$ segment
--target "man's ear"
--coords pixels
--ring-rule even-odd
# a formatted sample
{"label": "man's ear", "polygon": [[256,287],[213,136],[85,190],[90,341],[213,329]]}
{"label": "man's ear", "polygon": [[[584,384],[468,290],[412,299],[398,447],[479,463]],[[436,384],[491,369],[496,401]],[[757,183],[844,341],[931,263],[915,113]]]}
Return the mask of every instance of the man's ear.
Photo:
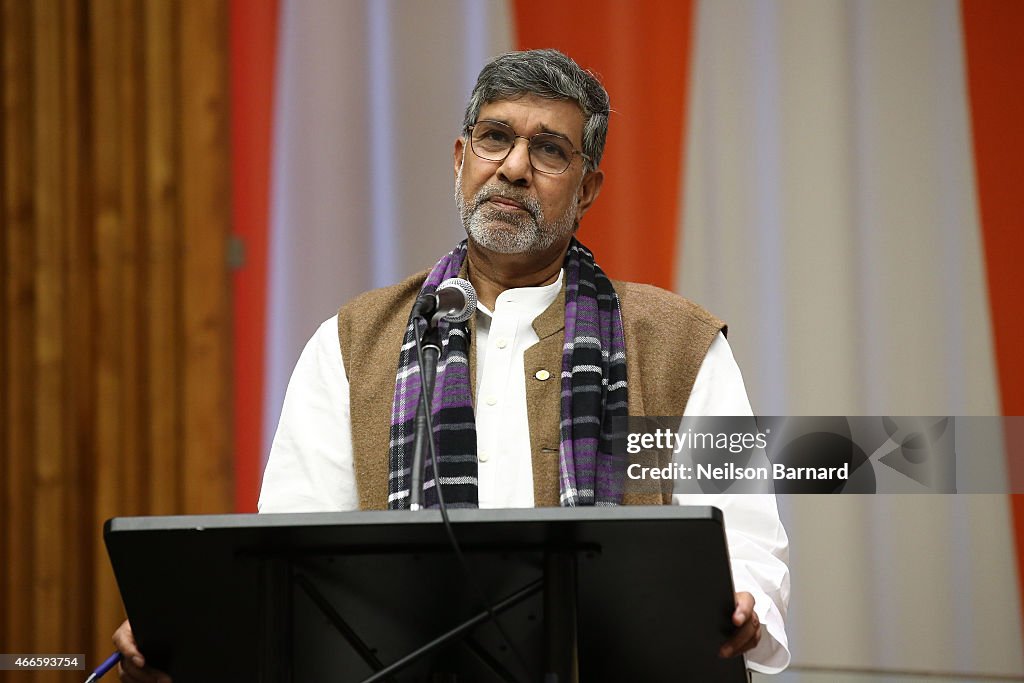
{"label": "man's ear", "polygon": [[463,162],[465,147],[465,142],[464,138],[460,136],[461,137],[456,138],[454,145],[453,160],[454,166],[453,164],[454,177],[457,177],[458,174]]}
{"label": "man's ear", "polygon": [[596,199],[603,184],[604,172],[598,169],[586,174],[581,183],[578,193],[579,202],[577,208],[577,224]]}

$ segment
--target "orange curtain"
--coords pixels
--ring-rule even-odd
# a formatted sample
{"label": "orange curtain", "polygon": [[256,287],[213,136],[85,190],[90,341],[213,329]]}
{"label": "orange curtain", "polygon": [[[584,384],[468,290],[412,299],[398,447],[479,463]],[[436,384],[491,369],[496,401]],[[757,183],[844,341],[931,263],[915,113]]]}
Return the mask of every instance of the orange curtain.
{"label": "orange curtain", "polygon": [[238,250],[233,278],[234,408],[235,506],[236,512],[255,512],[262,466],[261,452],[267,277],[267,258],[272,129],[278,7],[278,0],[232,0],[230,6],[230,80],[231,116],[232,231]]}
{"label": "orange curtain", "polygon": [[[1020,47],[1020,29],[1024,24],[1024,3],[995,0],[963,0],[962,6],[978,200],[986,262],[990,305],[1003,415],[1024,415],[1024,357],[1019,350],[1024,334],[1024,318],[1020,315],[1024,292],[1024,281],[1018,263],[1024,250],[1024,207],[1019,198],[1024,184],[1024,70],[1024,51]],[[1011,431],[1005,434],[1009,473],[1013,482],[1024,480],[1024,433]],[[1013,495],[1012,500],[1015,526],[1019,579],[1024,578],[1024,495]],[[1020,594],[1024,596],[1023,580]]]}
{"label": "orange curtain", "polygon": [[538,0],[514,0],[514,11],[517,49],[557,48],[599,75],[610,95],[612,108],[608,141],[601,167],[607,175],[601,196],[581,224],[580,239],[594,252],[599,264],[612,277],[650,283],[669,289],[673,285],[676,242],[678,238],[682,164],[686,126],[686,99],[690,67],[693,14],[692,0],[678,2],[595,0],[567,0],[555,3]]}

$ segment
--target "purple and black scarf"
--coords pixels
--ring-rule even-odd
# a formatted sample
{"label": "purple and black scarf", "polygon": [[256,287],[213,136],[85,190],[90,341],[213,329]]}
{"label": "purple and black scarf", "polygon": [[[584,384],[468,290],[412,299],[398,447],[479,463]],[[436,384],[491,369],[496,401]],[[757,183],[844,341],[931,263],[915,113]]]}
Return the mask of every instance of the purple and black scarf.
{"label": "purple and black scarf", "polygon": [[[624,337],[618,295],[588,249],[574,238],[569,245],[564,263],[565,293],[565,339],[562,358],[559,469],[561,506],[622,504],[624,483],[623,460],[612,455],[612,419],[627,416],[628,394]],[[478,479],[475,420],[469,372],[470,341],[467,324],[442,321],[438,332],[442,343],[433,397],[433,427],[446,507],[478,507]],[[391,509],[408,509],[415,416],[421,385],[411,321],[403,338],[398,365],[390,431],[388,504]],[[467,253],[465,240],[433,266],[419,294],[431,293],[446,279],[458,276]],[[426,466],[424,501],[429,508],[438,506],[433,469],[428,459]]]}

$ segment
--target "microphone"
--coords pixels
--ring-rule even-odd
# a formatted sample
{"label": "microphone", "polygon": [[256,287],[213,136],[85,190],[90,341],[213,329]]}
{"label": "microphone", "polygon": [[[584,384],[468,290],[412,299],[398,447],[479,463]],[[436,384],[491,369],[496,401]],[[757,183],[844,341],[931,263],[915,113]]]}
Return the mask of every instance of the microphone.
{"label": "microphone", "polygon": [[474,288],[469,281],[459,278],[451,278],[441,283],[434,293],[420,296],[415,303],[411,314],[413,318],[419,317],[434,325],[442,318],[453,323],[459,323],[469,319],[475,311],[477,304],[477,296]]}

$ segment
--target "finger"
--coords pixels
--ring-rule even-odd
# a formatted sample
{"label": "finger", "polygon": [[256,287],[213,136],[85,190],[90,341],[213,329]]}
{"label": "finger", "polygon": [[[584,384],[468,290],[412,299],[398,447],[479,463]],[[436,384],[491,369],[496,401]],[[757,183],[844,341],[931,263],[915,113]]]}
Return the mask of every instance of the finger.
{"label": "finger", "polygon": [[755,601],[753,595],[748,592],[740,592],[736,594],[736,607],[733,614],[733,623],[737,626],[741,626],[747,622],[754,613],[754,607]]}
{"label": "finger", "polygon": [[133,635],[129,621],[125,620],[115,632],[112,639],[116,648],[121,654],[124,662],[132,662],[136,668],[140,669],[145,666],[145,660],[138,648]]}
{"label": "finger", "polygon": [[149,673],[147,669],[137,666],[129,660],[123,660],[119,666],[119,673],[122,681],[129,683],[156,683],[156,678]]}
{"label": "finger", "polygon": [[136,657],[130,657],[121,660],[118,667],[121,680],[130,683],[171,683],[170,677],[166,674],[156,669],[146,666],[139,666],[136,662]]}
{"label": "finger", "polygon": [[123,683],[145,683],[144,681],[128,671],[120,664],[118,667],[118,672],[119,680]]}
{"label": "finger", "polygon": [[743,653],[755,647],[759,643],[760,637],[760,624],[755,612],[751,617],[722,647],[719,652],[720,657],[732,657]]}
{"label": "finger", "polygon": [[143,668],[139,668],[129,661],[123,661],[119,666],[119,672],[120,680],[124,683],[171,683],[171,678],[162,672],[148,667]]}
{"label": "finger", "polygon": [[130,683],[173,683],[168,675],[158,670],[146,666],[144,658],[138,648],[129,621],[125,620],[113,635],[114,644],[123,657],[119,665],[119,673],[121,680]]}

